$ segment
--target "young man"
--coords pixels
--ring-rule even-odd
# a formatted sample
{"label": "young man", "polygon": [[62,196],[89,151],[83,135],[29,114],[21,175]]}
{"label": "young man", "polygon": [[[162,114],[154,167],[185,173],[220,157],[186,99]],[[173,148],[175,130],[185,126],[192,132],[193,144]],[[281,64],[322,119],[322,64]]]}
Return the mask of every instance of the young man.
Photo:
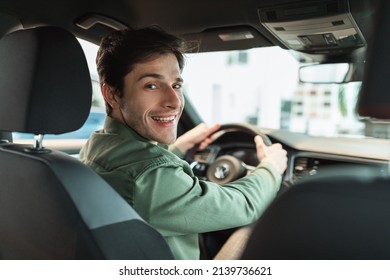
{"label": "young man", "polygon": [[[187,163],[179,158],[189,149],[200,143],[202,148],[210,142],[208,135],[218,129],[218,124],[211,127],[201,124],[177,139],[177,125],[184,106],[181,72],[184,64],[181,40],[157,28],[116,31],[102,40],[97,56],[97,66],[103,95],[106,103],[107,115],[104,128],[93,134],[80,153],[80,159],[86,164],[90,166],[127,200],[141,216],[164,236],[176,259],[199,259],[198,233],[243,226],[255,222],[275,196],[279,188],[282,174],[286,167],[287,160],[286,151],[278,144],[266,147],[258,135],[255,139],[258,159],[262,162],[251,174],[221,187],[214,183],[198,180]],[[173,153],[166,148],[173,143]]]}

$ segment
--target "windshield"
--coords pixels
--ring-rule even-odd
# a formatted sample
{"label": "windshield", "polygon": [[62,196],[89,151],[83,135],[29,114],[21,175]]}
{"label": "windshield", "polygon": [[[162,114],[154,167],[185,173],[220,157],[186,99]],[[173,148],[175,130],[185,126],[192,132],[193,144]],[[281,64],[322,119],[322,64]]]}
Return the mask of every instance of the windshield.
{"label": "windshield", "polygon": [[266,128],[286,130],[324,136],[347,135],[366,135],[365,123],[361,121],[354,111],[361,82],[356,82],[345,84],[320,84],[300,83],[298,77],[299,63],[289,52],[278,47],[268,47],[241,51],[217,52],[187,55],[186,64],[183,74],[186,98],[190,100],[194,105],[206,123],[220,123],[243,122]]}
{"label": "windshield", "polygon": [[[380,138],[390,138],[390,127],[388,122],[380,121],[362,121],[355,112],[357,98],[361,83],[355,82],[344,84],[322,84],[300,83],[298,75],[300,64],[289,52],[278,47],[266,47],[242,51],[234,51],[186,54],[186,64],[182,75],[184,79],[184,93],[187,100],[191,101],[203,121],[209,124],[220,123],[248,123],[262,128],[279,129],[321,136],[337,136],[341,135],[356,136],[370,136]],[[93,98],[90,116],[82,128],[75,132],[58,135],[48,135],[44,138],[70,138],[87,139],[93,131],[99,129],[103,126],[105,115],[105,106],[100,90],[95,61],[98,46],[83,40],[79,40],[84,50],[90,70],[93,89]],[[13,133],[14,139],[33,138],[32,134]]]}

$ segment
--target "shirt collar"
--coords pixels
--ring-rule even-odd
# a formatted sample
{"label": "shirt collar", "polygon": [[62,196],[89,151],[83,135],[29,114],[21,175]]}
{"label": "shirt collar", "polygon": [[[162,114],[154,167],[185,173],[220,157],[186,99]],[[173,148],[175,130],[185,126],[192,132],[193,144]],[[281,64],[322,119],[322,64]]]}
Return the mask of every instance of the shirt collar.
{"label": "shirt collar", "polygon": [[159,143],[158,142],[147,139],[140,135],[134,130],[133,129],[109,116],[106,116],[105,122],[104,125],[104,131],[105,133],[122,135],[122,136],[132,138],[139,141],[145,142],[162,147],[166,149],[168,148],[168,145]]}

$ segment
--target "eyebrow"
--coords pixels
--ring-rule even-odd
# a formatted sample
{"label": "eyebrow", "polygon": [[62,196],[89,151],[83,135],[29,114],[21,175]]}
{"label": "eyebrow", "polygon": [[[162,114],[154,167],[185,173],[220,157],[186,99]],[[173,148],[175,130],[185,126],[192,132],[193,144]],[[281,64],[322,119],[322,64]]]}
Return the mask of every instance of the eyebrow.
{"label": "eyebrow", "polygon": [[[163,78],[164,80],[164,76],[156,73],[146,73],[142,75],[138,78],[138,82],[139,81],[145,78],[149,77],[162,80]],[[177,80],[175,81],[182,82],[184,81],[183,78],[179,77],[175,79]]]}

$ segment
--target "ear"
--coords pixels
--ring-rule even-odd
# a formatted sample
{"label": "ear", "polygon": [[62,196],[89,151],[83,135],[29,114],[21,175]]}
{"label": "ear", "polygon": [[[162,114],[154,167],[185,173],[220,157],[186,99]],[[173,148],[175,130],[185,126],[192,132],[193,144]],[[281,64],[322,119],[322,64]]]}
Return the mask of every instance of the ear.
{"label": "ear", "polygon": [[103,97],[106,102],[114,109],[120,108],[120,105],[117,100],[118,98],[119,97],[115,94],[115,90],[111,87],[104,83],[101,88]]}

